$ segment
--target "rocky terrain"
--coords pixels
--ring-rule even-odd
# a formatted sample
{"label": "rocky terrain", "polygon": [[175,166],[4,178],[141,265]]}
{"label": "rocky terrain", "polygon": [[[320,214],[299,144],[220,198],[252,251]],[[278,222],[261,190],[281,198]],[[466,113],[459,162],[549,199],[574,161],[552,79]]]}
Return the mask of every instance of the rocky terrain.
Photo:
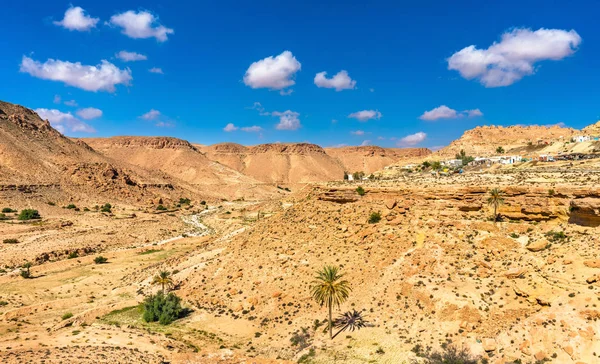
{"label": "rocky terrain", "polygon": [[[341,178],[345,170],[377,168],[389,161],[418,161],[444,155],[430,155],[428,150],[382,150],[374,147],[333,150],[310,144],[270,144],[248,147],[228,143],[205,147],[174,138],[124,137],[78,140],[67,139],[28,109],[0,102],[0,237],[0,362],[5,363],[374,363],[426,363],[427,352],[461,348],[482,363],[557,363],[590,364],[600,362],[600,238],[600,162],[595,160],[549,163],[529,162],[509,167],[467,169],[465,173],[440,176],[427,172],[375,173],[383,178],[349,183]],[[331,341],[327,329],[327,309],[314,301],[311,292],[317,270],[326,265],[338,266],[351,288],[347,300],[332,309],[334,317],[356,309],[367,323],[357,331],[343,331]],[[159,271],[170,272],[174,284],[166,288],[181,298],[188,314],[167,325],[142,320],[142,300],[162,288],[152,282]],[[483,152],[494,146],[485,135],[504,134],[509,148],[528,148],[527,138],[515,129],[485,128],[450,146],[467,149],[467,139]],[[488,199],[492,189],[498,188],[502,199],[495,218]],[[20,220],[16,217],[25,209],[37,209],[40,218]],[[539,135],[556,136],[567,130],[553,126]]]}

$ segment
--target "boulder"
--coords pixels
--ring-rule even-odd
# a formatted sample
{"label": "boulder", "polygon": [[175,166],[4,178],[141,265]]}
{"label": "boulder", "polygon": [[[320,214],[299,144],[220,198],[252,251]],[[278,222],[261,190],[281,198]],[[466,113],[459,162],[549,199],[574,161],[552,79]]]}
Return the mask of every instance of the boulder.
{"label": "boulder", "polygon": [[539,240],[531,242],[527,247],[528,251],[536,252],[544,250],[550,243],[545,239],[539,239]]}

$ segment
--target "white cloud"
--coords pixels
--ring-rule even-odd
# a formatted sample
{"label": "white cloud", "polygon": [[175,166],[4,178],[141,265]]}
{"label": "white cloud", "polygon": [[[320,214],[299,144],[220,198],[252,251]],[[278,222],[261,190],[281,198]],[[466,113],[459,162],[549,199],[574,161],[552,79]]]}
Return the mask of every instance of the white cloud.
{"label": "white cloud", "polygon": [[281,90],[282,95],[289,94],[290,90],[286,91],[282,90],[295,84],[293,78],[295,73],[301,69],[301,64],[296,59],[290,51],[285,51],[275,57],[271,56],[255,62],[250,65],[243,78],[245,84],[253,89],[260,88],[267,88],[273,90]]}
{"label": "white cloud", "polygon": [[174,123],[170,122],[159,121],[155,123],[155,126],[160,127],[174,127],[175,125]]}
{"label": "white cloud", "polygon": [[497,87],[510,85],[528,75],[534,74],[536,70],[534,66],[538,62],[546,60],[560,60],[571,55],[576,51],[582,40],[578,33],[574,30],[567,31],[558,29],[540,29],[535,31],[523,28],[517,28],[503,34],[500,42],[495,42],[486,49],[477,49],[473,44],[455,53],[448,60],[448,69],[458,71],[464,79],[476,79],[486,87]]}
{"label": "white cloud", "polygon": [[50,122],[52,126],[62,133],[68,131],[75,132],[94,133],[95,129],[86,123],[82,122],[70,113],[71,112],[64,113],[56,109],[51,109],[39,108],[34,110],[41,118]]}
{"label": "white cloud", "polygon": [[99,20],[99,18],[93,18],[86,14],[84,10],[80,7],[70,7],[65,11],[64,17],[62,21],[54,21],[53,23],[56,25],[61,26],[72,31],[74,30],[79,31],[87,31],[95,27]]}
{"label": "white cloud", "polygon": [[354,118],[362,122],[364,122],[371,119],[379,119],[383,116],[382,115],[379,111],[375,110],[365,110],[353,113],[352,113],[347,117],[352,118]]}
{"label": "white cloud", "polygon": [[371,144],[371,141],[369,140],[365,140],[359,145],[362,146],[367,146]]}
{"label": "white cloud", "polygon": [[247,127],[242,127],[241,130],[245,132],[258,132],[262,131],[262,128],[259,126],[251,126]]}
{"label": "white cloud", "polygon": [[147,56],[135,52],[131,52],[123,50],[115,54],[115,56],[125,62],[147,60]]}
{"label": "white cloud", "polygon": [[326,76],[327,72],[321,72],[316,74],[314,81],[315,85],[321,88],[333,88],[337,91],[341,91],[347,89],[355,89],[356,81],[351,79],[348,74],[347,70],[342,70],[329,79]]}
{"label": "white cloud", "polygon": [[147,120],[153,120],[159,117],[161,114],[158,110],[152,109],[150,111],[142,115],[141,118]]}
{"label": "white cloud", "polygon": [[461,112],[455,110],[446,106],[447,105],[442,105],[429,111],[424,112],[419,118],[422,120],[430,121],[434,121],[440,119],[452,119],[461,118],[465,116],[471,117],[480,117],[484,114],[478,109],[465,110]]}
{"label": "white cloud", "polygon": [[120,84],[129,85],[132,78],[130,69],[122,70],[106,60],[102,60],[100,65],[95,66],[83,65],[79,62],[73,63],[59,60],[49,59],[43,64],[28,57],[23,56],[20,67],[20,71],[37,78],[63,82],[68,85],[89,91],[103,91],[114,92],[116,85]]}
{"label": "white cloud", "polygon": [[77,107],[78,105],[78,103],[74,100],[69,100],[64,102],[65,105],[73,107]]}
{"label": "white cloud", "polygon": [[55,95],[53,99],[53,103],[58,104],[62,103],[61,102],[61,96],[59,95]]}
{"label": "white cloud", "polygon": [[280,122],[276,125],[276,129],[281,130],[296,130],[302,126],[298,117],[300,114],[297,112],[295,112],[288,110],[280,113],[276,111],[271,113],[271,115],[276,116],[280,118]]}
{"label": "white cloud", "polygon": [[148,70],[150,73],[163,74],[164,74],[163,70],[162,69],[157,67],[153,67]]}
{"label": "white cloud", "polygon": [[421,121],[422,120],[432,121],[440,119],[452,119],[458,117],[458,112],[455,110],[450,108],[445,105],[440,106],[435,108],[429,111],[424,112],[420,117]]}
{"label": "white cloud", "polygon": [[168,34],[173,34],[174,30],[166,27],[158,23],[158,18],[149,12],[145,11],[137,12],[130,10],[123,13],[111,16],[109,25],[117,26],[122,28],[122,33],[131,38],[138,39],[152,38],[153,37],[160,42],[165,42],[168,38]]}
{"label": "white cloud", "polygon": [[238,130],[240,128],[236,127],[233,123],[229,123],[222,129],[226,132],[230,132]]}
{"label": "white cloud", "polygon": [[88,120],[96,118],[101,117],[103,113],[102,110],[96,108],[90,107],[86,108],[84,108],[77,111],[76,114],[83,119]]}
{"label": "white cloud", "polygon": [[466,110],[462,112],[465,113],[466,113],[468,117],[479,117],[483,116],[483,113],[478,109],[474,109],[470,110]]}
{"label": "white cloud", "polygon": [[270,115],[270,113],[266,111],[264,107],[262,106],[260,102],[254,102],[253,106],[248,109],[250,109],[257,110],[261,116],[266,116]]}
{"label": "white cloud", "polygon": [[405,136],[399,140],[398,139],[397,145],[400,146],[413,146],[418,144],[422,142],[426,139],[427,134],[423,132],[417,132],[417,133]]}
{"label": "white cloud", "polygon": [[358,131],[351,131],[350,133],[354,135],[361,136],[365,134],[365,132],[361,130],[356,130]]}

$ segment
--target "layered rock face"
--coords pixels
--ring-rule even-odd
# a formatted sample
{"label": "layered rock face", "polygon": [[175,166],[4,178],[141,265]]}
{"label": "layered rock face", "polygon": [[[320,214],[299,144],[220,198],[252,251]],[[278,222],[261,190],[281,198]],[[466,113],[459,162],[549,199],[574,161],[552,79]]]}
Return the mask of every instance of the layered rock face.
{"label": "layered rock face", "polygon": [[431,154],[430,150],[426,148],[384,148],[376,146],[360,146],[358,147],[324,148],[327,154],[340,161],[346,171],[350,173],[358,172],[362,171],[369,174],[382,169],[387,166],[400,161],[406,161],[419,160]]}

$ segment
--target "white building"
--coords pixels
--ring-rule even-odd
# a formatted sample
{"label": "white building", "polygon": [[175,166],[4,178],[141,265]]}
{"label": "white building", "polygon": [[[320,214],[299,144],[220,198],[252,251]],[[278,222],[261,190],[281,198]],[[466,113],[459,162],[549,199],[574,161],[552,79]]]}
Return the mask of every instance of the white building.
{"label": "white building", "polygon": [[591,140],[591,137],[589,136],[576,136],[575,138],[574,136],[572,140],[575,142],[586,142]]}

